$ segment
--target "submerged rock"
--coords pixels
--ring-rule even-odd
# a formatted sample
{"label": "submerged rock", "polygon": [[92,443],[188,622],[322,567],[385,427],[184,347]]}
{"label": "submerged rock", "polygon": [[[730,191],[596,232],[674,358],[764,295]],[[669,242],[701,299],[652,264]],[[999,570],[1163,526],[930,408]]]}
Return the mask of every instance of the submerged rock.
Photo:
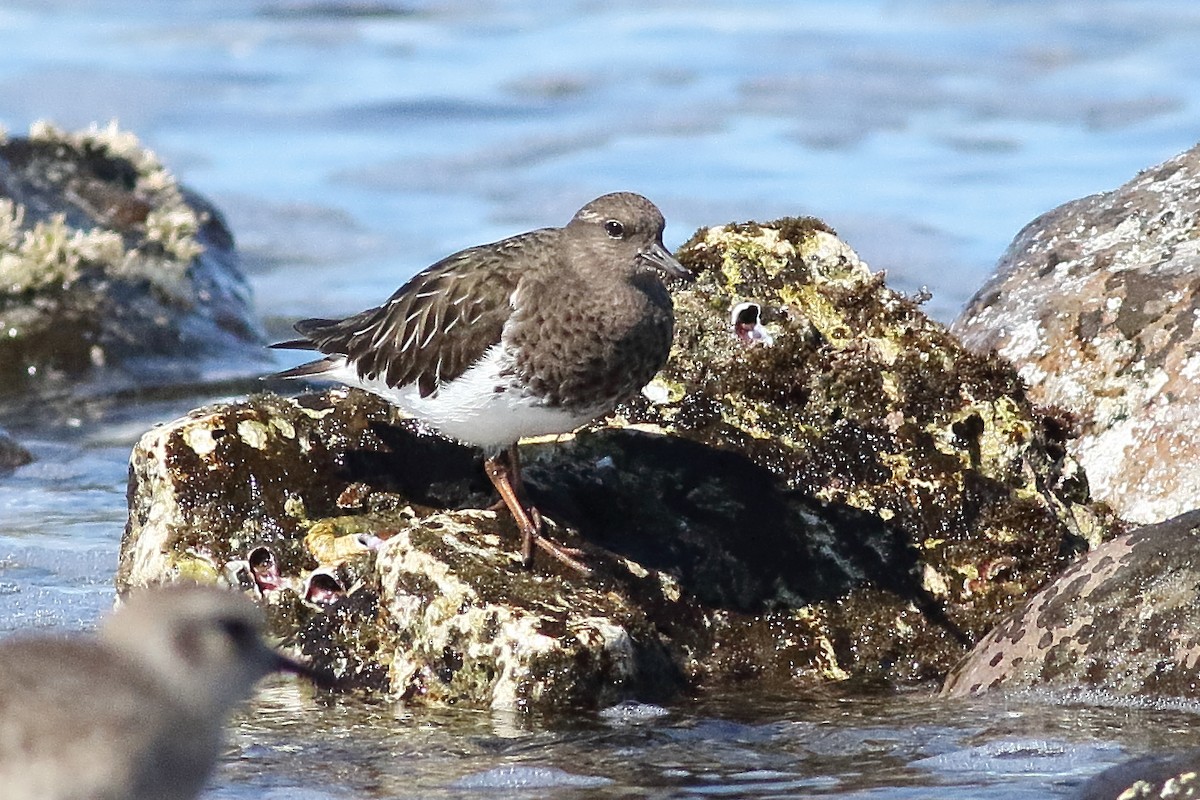
{"label": "submerged rock", "polygon": [[975,636],[1105,530],[1106,519],[1087,504],[1086,480],[1065,452],[1066,426],[1032,406],[1007,362],[967,352],[912,302],[891,292],[826,227],[811,219],[703,230],[677,254],[700,278],[676,292],[677,342],[670,364],[645,391],[605,423],[557,440],[523,444],[526,483],[555,537],[584,549],[595,574],[586,578],[541,559],[532,573],[521,569],[512,520],[481,509],[493,501],[476,452],[424,433],[373,396],[340,390],[291,400],[269,395],[203,409],[145,434],[131,458],[130,520],[122,544],[118,589],[172,577],[223,579],[261,594],[272,610],[276,632],[348,681],[412,700],[516,708],[607,705],[627,696],[664,697],[713,682],[751,679],[794,687],[848,679],[900,683],[940,678]]}
{"label": "submerged rock", "polygon": [[0,387],[0,403],[13,402],[32,391],[39,397],[66,392],[85,392],[100,385],[116,388],[198,379],[203,370],[232,357],[266,363],[261,354],[262,336],[251,315],[248,288],[240,273],[232,237],[219,213],[205,200],[182,187],[132,135],[112,127],[71,135],[39,122],[27,137],[0,137]]}
{"label": "submerged rock", "polygon": [[1072,201],[1034,220],[1016,236],[989,282],[976,295],[952,328],[974,350],[995,350],[1016,364],[1035,401],[1071,411],[1080,432],[1070,451],[1087,470],[1094,497],[1111,505],[1122,518],[1141,523],[1156,522],[1200,506],[1200,474],[1193,466],[1200,457],[1200,334],[1196,321],[1200,306],[1200,150],[1200,145],[1138,176],[1113,191]]}
{"label": "submerged rock", "polygon": [[1103,689],[1107,694],[1200,698],[1200,631],[1195,624],[1200,608],[1200,510],[1117,537],[1088,553],[994,628],[949,675],[942,692],[950,696],[977,695],[996,688]]}
{"label": "submerged rock", "polygon": [[0,428],[0,474],[2,474],[29,463],[33,461],[33,455],[6,431]]}
{"label": "submerged rock", "polygon": [[1162,800],[1183,800],[1200,797],[1200,750],[1182,753],[1141,756],[1105,770],[1085,783],[1071,797],[1075,800],[1137,800],[1141,798],[1158,798]]}

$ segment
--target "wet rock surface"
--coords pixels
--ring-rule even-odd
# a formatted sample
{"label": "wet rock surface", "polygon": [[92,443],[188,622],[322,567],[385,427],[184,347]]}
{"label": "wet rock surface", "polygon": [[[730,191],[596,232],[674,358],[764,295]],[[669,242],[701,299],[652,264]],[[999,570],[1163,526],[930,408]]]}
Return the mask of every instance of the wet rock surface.
{"label": "wet rock surface", "polygon": [[795,687],[849,679],[891,685],[939,678],[992,622],[1108,530],[1109,518],[1088,503],[1086,480],[1066,453],[1066,426],[1033,406],[1005,361],[965,351],[912,301],[890,291],[827,228],[813,219],[704,229],[677,254],[700,278],[676,291],[677,339],[671,362],[646,391],[604,423],[561,440],[523,444],[527,487],[557,539],[584,548],[593,576],[566,573],[546,558],[527,573],[519,564],[516,529],[507,515],[478,510],[493,502],[476,452],[428,435],[369,395],[338,390],[291,400],[268,394],[204,409],[145,434],[132,456],[129,522],[122,545],[118,589],[172,577],[225,580],[262,594],[279,634],[346,682],[414,700],[511,708],[594,706],[628,696],[667,697],[718,682],[749,680]]}
{"label": "wet rock surface", "polygon": [[0,475],[18,467],[33,462],[33,455],[6,431],[0,428]]}
{"label": "wet rock surface", "polygon": [[1200,796],[1200,751],[1179,754],[1143,756],[1107,769],[1084,784],[1072,797],[1076,800],[1136,800],[1140,798],[1159,798],[1165,800],[1183,800]]}
{"label": "wet rock surface", "polygon": [[952,328],[970,347],[980,351],[996,350],[1017,365],[1036,402],[1062,407],[1075,415],[1080,433],[1070,450],[1086,469],[1095,498],[1109,503],[1123,518],[1142,523],[1156,522],[1200,506],[1200,474],[1192,467],[1200,455],[1200,326],[1195,325],[1200,304],[1200,146],[1142,173],[1119,189],[1070,202],[1038,218],[1019,233],[1000,262],[993,278],[976,295]]}
{"label": "wet rock surface", "polygon": [[1055,689],[1100,688],[1110,694],[1200,698],[1200,631],[1195,624],[1200,606],[1200,511],[1196,511],[1114,538],[1084,556],[1007,618],[998,624],[949,675],[942,692],[951,696],[975,695],[994,689],[1051,688]]}
{"label": "wet rock surface", "polygon": [[219,213],[204,199],[182,187],[132,135],[111,128],[72,134],[38,123],[27,137],[0,137],[0,343],[0,408],[31,403],[60,394],[85,394],[194,380],[224,359],[267,363],[261,354],[262,336],[251,314],[248,288],[241,275],[232,237]]}

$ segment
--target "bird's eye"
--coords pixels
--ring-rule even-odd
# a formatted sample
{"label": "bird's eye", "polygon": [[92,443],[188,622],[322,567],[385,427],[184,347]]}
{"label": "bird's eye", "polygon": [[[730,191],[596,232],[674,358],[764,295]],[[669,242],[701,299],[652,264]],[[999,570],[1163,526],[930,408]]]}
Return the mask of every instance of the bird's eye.
{"label": "bird's eye", "polygon": [[611,219],[604,222],[604,227],[607,234],[612,238],[618,239],[623,237],[625,232],[624,226],[619,220]]}
{"label": "bird's eye", "polygon": [[244,647],[254,642],[258,634],[253,625],[243,619],[225,619],[218,622],[223,634],[240,647]]}

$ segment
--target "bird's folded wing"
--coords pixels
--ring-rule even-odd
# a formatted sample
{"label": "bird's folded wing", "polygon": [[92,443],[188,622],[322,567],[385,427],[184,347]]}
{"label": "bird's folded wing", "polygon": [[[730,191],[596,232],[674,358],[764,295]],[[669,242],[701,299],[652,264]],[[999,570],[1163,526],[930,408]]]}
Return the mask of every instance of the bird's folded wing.
{"label": "bird's folded wing", "polygon": [[523,246],[528,235],[503,242],[469,249],[443,259],[412,278],[383,305],[340,321],[306,320],[296,323],[296,329],[305,339],[280,344],[284,347],[301,347],[306,340],[326,355],[344,355],[365,380],[383,380],[392,388],[417,383],[422,397],[432,394],[439,386],[458,377],[500,340],[503,327],[512,312],[511,299],[521,277],[524,260],[513,257]]}

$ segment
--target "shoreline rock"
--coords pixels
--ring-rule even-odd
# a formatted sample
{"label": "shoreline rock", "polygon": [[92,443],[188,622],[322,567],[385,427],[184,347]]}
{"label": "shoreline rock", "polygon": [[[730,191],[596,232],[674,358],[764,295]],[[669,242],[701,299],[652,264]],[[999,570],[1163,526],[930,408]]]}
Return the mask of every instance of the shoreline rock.
{"label": "shoreline rock", "polygon": [[0,475],[5,474],[19,467],[32,462],[34,459],[31,453],[5,430],[0,429]]}
{"label": "shoreline rock", "polygon": [[375,397],[341,390],[289,400],[268,394],[201,410],[145,434],[131,457],[129,522],[122,543],[117,589],[178,577],[224,580],[263,594],[277,634],[350,683],[411,700],[504,708],[592,707],[628,696],[667,697],[719,682],[748,681],[792,687],[847,680],[894,685],[941,679],[972,637],[1110,529],[1106,510],[1088,503],[1086,479],[1066,453],[1066,426],[1027,401],[1014,371],[1001,359],[969,353],[909,300],[889,291],[827,227],[814,219],[702,229],[677,255],[700,275],[695,284],[676,290],[677,340],[671,363],[648,388],[606,422],[558,441],[522,445],[529,490],[560,539],[584,547],[597,574],[586,580],[541,562],[532,574],[519,569],[511,520],[478,510],[492,501],[473,452],[415,429]]}
{"label": "shoreline rock", "polygon": [[1156,755],[1143,755],[1109,768],[1090,779],[1071,795],[1072,800],[1135,800],[1139,798],[1177,798],[1181,800],[1197,795],[1197,785],[1200,781],[1200,752],[1193,751]]}
{"label": "shoreline rock", "polygon": [[1200,632],[1195,625],[1200,603],[1200,511],[1194,511],[1114,538],[1089,552],[990,631],[947,678],[941,694],[952,697],[977,695],[997,689],[1058,689],[1099,688],[1114,696],[1200,697]]}
{"label": "shoreline rock", "polygon": [[951,327],[967,346],[980,352],[995,351],[1015,363],[1035,402],[1061,408],[1073,416],[1079,433],[1069,449],[1087,471],[1094,496],[1131,522],[1152,524],[1200,506],[1200,475],[1192,466],[1200,456],[1200,326],[1195,325],[1200,306],[1200,152],[1200,145],[1140,174],[1115,190],[1068,202],[1031,222],[1016,236],[993,275]]}
{"label": "shoreline rock", "polygon": [[233,237],[217,209],[181,185],[133,135],[111,127],[67,134],[46,123],[36,123],[27,137],[0,136],[0,331],[0,407],[37,406],[49,398],[111,392],[132,387],[197,381],[207,373],[229,372],[222,362],[265,365],[262,333],[252,315],[248,286],[241,274]]}

